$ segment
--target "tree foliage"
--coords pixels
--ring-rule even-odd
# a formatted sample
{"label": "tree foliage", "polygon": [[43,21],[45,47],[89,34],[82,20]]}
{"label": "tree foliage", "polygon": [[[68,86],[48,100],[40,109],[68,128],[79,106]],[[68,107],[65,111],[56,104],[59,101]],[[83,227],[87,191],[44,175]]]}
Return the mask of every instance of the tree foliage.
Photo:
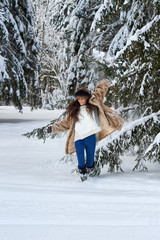
{"label": "tree foliage", "polygon": [[0,1],[0,67],[0,100],[7,104],[13,103],[17,107],[21,110],[23,104],[27,104],[33,107],[39,106],[39,85],[37,73],[39,66],[37,55],[39,50],[39,43],[35,36],[33,28],[34,11],[31,2],[28,0],[17,1],[15,0],[11,1],[5,0]]}

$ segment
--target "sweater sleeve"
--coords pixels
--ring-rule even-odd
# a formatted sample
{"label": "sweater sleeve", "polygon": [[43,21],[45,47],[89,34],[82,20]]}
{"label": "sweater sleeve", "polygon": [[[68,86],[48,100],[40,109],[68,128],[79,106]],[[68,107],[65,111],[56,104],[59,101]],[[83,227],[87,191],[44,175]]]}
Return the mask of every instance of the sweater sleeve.
{"label": "sweater sleeve", "polygon": [[106,94],[110,85],[110,84],[109,80],[103,79],[105,80],[103,80],[96,86],[95,91],[92,95],[91,99],[93,100],[95,98],[100,101],[102,102],[103,101]]}
{"label": "sweater sleeve", "polygon": [[68,116],[67,118],[63,120],[52,125],[51,124],[52,129],[52,133],[63,132],[64,132],[70,129],[70,120]]}

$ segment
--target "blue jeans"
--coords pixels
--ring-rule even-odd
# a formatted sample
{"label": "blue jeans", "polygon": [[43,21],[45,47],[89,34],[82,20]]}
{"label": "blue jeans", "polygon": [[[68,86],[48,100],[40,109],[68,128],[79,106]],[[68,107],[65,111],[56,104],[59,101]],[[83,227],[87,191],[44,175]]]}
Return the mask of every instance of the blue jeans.
{"label": "blue jeans", "polygon": [[[79,140],[75,141],[76,155],[77,153],[78,162],[78,166],[80,169],[84,169],[86,165],[87,167],[93,167],[94,163],[94,158],[96,143],[96,135],[94,134],[92,135],[87,137],[81,140]],[[86,161],[85,160],[84,148],[86,151]],[[85,165],[85,161],[86,163]]]}

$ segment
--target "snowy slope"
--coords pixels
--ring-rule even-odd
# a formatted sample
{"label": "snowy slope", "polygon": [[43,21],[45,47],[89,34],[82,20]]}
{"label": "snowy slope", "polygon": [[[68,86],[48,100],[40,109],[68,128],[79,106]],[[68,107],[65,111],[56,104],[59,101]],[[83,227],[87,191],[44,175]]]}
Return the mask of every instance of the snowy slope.
{"label": "snowy slope", "polygon": [[36,139],[28,139],[20,135],[37,127],[43,126],[61,114],[60,110],[49,111],[45,110],[38,110],[30,112],[29,108],[24,108],[24,112],[22,115],[12,107],[0,107],[0,240],[73,240],[89,239],[110,240],[144,240],[159,239],[160,230],[160,166],[156,164],[148,164],[149,172],[131,172],[133,162],[131,157],[126,158],[124,162],[125,173],[117,173],[111,174],[103,172],[99,177],[91,178],[84,182],[80,181],[79,176],[75,173],[71,173],[72,169],[76,166],[76,163],[65,164],[59,161],[64,154],[65,137],[60,139],[49,140],[45,143]]}

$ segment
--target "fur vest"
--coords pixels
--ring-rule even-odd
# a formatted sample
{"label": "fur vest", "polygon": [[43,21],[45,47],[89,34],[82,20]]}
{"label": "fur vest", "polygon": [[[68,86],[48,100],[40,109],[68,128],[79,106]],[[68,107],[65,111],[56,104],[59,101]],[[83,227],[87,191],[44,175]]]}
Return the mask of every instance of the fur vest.
{"label": "fur vest", "polygon": [[[89,101],[92,105],[96,106],[98,110],[98,115],[101,128],[101,130],[98,134],[98,138],[99,142],[101,140],[116,130],[121,130],[123,123],[123,121],[120,116],[119,116],[111,109],[105,105],[104,105],[103,101],[106,94],[108,90],[110,82],[107,80],[103,80],[96,86],[95,91],[92,95]],[[66,119],[52,125],[51,124],[52,129],[52,133],[69,131],[67,138],[65,149],[66,154],[71,154],[76,151],[74,142],[75,134],[75,123],[73,119],[70,119],[67,115]]]}

